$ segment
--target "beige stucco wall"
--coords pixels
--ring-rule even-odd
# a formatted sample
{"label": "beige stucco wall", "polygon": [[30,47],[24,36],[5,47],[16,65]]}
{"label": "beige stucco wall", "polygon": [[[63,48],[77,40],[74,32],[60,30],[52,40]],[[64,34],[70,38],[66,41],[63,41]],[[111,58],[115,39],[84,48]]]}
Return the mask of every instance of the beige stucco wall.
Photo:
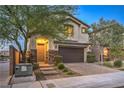
{"label": "beige stucco wall", "polygon": [[83,25],[76,24],[76,23],[72,21],[69,21],[65,24],[69,24],[73,26],[74,28],[74,36],[70,38],[66,38],[69,40],[73,40],[77,41],[81,43],[89,43],[89,37],[88,33],[81,33],[82,26],[83,27],[88,28],[82,24]]}
{"label": "beige stucco wall", "polygon": [[[67,38],[67,40],[72,40],[76,41],[80,43],[89,43],[89,35],[86,33],[81,33],[82,26],[83,27],[88,28],[86,26],[82,24],[80,25],[70,20],[71,21],[67,21],[66,24],[69,24],[73,26],[74,28],[74,36],[72,37]],[[39,35],[34,35],[36,36],[32,36],[30,40],[31,40],[30,43],[31,41],[30,47],[31,49],[35,49],[36,47],[36,38],[39,37],[43,37]],[[55,48],[56,44],[55,46],[53,42],[54,40],[50,38],[48,38],[49,42],[49,49],[53,49],[53,50],[57,48]]]}

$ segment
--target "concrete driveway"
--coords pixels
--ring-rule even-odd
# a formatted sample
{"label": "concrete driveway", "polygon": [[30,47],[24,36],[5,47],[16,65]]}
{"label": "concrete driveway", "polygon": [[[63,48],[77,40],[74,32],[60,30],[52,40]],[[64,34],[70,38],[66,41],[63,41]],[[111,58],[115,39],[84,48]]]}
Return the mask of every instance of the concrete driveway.
{"label": "concrete driveway", "polygon": [[107,67],[102,66],[92,63],[65,63],[65,66],[73,71],[78,73],[82,75],[88,75],[101,74],[106,73],[119,72],[119,70],[112,69]]}

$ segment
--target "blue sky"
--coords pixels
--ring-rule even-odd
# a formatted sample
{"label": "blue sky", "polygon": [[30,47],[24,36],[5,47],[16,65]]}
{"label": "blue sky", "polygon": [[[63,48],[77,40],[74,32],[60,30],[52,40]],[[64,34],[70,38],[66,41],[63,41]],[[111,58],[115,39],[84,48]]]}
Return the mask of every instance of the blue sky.
{"label": "blue sky", "polygon": [[110,19],[109,20],[113,19],[120,23],[124,25],[124,4],[123,6],[115,5],[107,5],[109,6],[105,5],[83,5],[79,6],[79,8],[77,12],[76,17],[90,25],[91,24],[98,21],[101,17],[105,18],[106,20]]}

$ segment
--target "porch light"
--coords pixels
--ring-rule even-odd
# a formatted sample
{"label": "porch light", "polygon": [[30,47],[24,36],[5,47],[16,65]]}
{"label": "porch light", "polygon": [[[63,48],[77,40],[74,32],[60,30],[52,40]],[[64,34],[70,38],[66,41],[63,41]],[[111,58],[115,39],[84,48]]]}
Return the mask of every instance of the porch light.
{"label": "porch light", "polygon": [[43,39],[37,39],[36,42],[38,44],[43,44],[47,42],[47,40]]}
{"label": "porch light", "polygon": [[103,52],[104,50],[104,56],[108,56],[108,49],[106,48],[104,48]]}

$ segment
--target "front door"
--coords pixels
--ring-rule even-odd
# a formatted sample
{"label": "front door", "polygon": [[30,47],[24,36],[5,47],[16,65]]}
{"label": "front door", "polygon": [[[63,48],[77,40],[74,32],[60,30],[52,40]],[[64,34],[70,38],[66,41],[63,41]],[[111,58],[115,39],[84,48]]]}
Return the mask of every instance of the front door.
{"label": "front door", "polygon": [[44,44],[37,44],[37,62],[43,62],[44,61],[44,57],[45,53],[44,55],[45,49],[44,48]]}

